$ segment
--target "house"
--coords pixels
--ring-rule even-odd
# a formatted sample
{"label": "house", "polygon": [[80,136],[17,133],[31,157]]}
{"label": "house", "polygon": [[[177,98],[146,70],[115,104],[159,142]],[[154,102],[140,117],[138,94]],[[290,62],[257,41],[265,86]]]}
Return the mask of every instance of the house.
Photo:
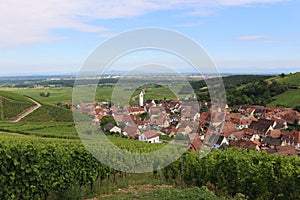
{"label": "house", "polygon": [[211,134],[206,136],[204,142],[205,146],[206,146],[213,149],[218,149],[223,145],[229,145],[229,144],[226,138],[225,137],[225,136],[214,133]]}
{"label": "house", "polygon": [[258,151],[260,151],[259,145],[252,141],[248,141],[241,139],[237,140],[234,140],[230,141],[230,145],[233,147],[239,148],[243,148],[248,150],[252,149]]}
{"label": "house", "polygon": [[133,138],[133,139],[137,136],[139,136],[141,132],[140,131],[138,128],[139,127],[133,126],[126,126],[124,129],[122,134],[125,136],[127,136],[129,138]]}
{"label": "house", "polygon": [[109,123],[103,126],[103,131],[105,131],[106,132],[111,130],[115,125],[111,123]]}
{"label": "house", "polygon": [[299,125],[300,125],[300,115],[297,111],[293,111],[293,110],[289,112],[288,113],[283,115],[282,118],[282,119],[286,120],[287,123],[292,125],[296,123],[295,122]]}
{"label": "house", "polygon": [[281,138],[281,136],[282,134],[280,129],[276,129],[274,130],[269,130],[266,135],[271,137],[274,138]]}
{"label": "house", "polygon": [[120,130],[122,129],[116,126],[115,126],[109,130],[111,134],[112,133],[116,133],[121,134],[122,131]]}
{"label": "house", "polygon": [[134,105],[130,107],[129,112],[130,115],[138,115],[144,113],[145,113],[145,109],[139,106]]}
{"label": "house", "polygon": [[276,148],[271,149],[267,149],[267,152],[275,155],[284,155],[289,156],[298,155],[297,151],[296,150],[293,146],[276,146]]}
{"label": "house", "polygon": [[268,136],[264,138],[261,143],[263,147],[264,146],[268,146],[272,148],[275,148],[275,146],[281,146],[282,143],[281,138],[273,138],[269,136]]}
{"label": "house", "polygon": [[143,133],[139,136],[139,140],[142,141],[150,143],[159,143],[159,136],[155,130],[151,130],[147,131]]}
{"label": "house", "polygon": [[239,140],[243,138],[245,134],[246,133],[242,130],[238,130],[233,132],[228,136],[228,140]]}
{"label": "house", "polygon": [[190,143],[187,148],[195,151],[199,151],[202,147],[202,145],[203,145],[201,140],[199,134],[195,133],[191,134],[188,135],[190,142]]}
{"label": "house", "polygon": [[256,131],[252,129],[246,128],[242,130],[244,131],[244,135],[242,139],[247,140],[253,141],[258,140],[260,140],[260,135],[256,133]]}
{"label": "house", "polygon": [[249,129],[250,129],[254,130],[257,134],[265,136],[266,134],[269,130],[273,130],[273,129],[272,125],[268,124],[269,123],[264,123],[257,121],[252,121],[249,127]]}
{"label": "house", "polygon": [[278,123],[274,120],[267,119],[263,118],[261,118],[257,121],[264,124],[268,124],[268,125],[272,126],[273,129],[277,124]]}
{"label": "house", "polygon": [[163,113],[165,113],[165,110],[161,107],[152,107],[149,109],[149,113],[151,117],[156,117]]}
{"label": "house", "polygon": [[228,134],[237,130],[237,129],[233,123],[229,122],[224,122],[223,124],[222,122],[222,127],[221,132],[225,134],[223,135],[228,135]]}
{"label": "house", "polygon": [[283,135],[283,140],[285,145],[290,146],[294,146],[298,149],[300,149],[300,131],[294,130],[290,132],[285,132]]}
{"label": "house", "polygon": [[241,129],[248,128],[250,125],[253,119],[249,118],[242,118],[238,119],[233,119],[231,122],[235,125],[237,129]]}

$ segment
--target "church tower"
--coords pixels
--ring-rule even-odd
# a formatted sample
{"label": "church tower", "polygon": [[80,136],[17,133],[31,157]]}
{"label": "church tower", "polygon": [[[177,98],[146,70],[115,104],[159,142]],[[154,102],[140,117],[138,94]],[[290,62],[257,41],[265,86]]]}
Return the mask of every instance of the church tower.
{"label": "church tower", "polygon": [[142,90],[139,95],[139,106],[143,107],[144,105],[144,94]]}

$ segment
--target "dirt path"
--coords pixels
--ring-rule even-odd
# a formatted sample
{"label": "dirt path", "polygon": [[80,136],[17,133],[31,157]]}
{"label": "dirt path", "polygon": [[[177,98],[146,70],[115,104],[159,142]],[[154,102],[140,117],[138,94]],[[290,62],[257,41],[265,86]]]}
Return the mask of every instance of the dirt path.
{"label": "dirt path", "polygon": [[18,133],[12,132],[0,131],[0,134],[5,134],[10,135],[21,136],[28,137],[28,135]]}
{"label": "dirt path", "polygon": [[160,188],[166,188],[171,187],[171,186],[163,184],[164,185],[156,185],[154,186],[150,184],[146,184],[148,185],[141,185],[133,186],[129,185],[127,188],[119,189],[118,190],[113,192],[114,193],[100,195],[95,197],[91,199],[85,199],[88,200],[96,200],[101,199],[107,197],[108,197],[122,193],[126,193],[125,194],[129,193],[133,193],[137,195],[142,191],[147,191],[156,190]]}
{"label": "dirt path", "polygon": [[36,105],[30,108],[25,112],[18,116],[16,116],[18,117],[11,122],[18,122],[25,117],[33,112],[40,107],[41,107],[41,104],[32,99],[28,97],[27,97],[29,100],[36,104]]}

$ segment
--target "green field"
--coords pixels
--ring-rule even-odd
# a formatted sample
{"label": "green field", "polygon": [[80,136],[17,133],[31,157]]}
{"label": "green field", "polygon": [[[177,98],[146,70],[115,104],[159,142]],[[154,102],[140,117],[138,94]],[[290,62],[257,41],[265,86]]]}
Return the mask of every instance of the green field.
{"label": "green field", "polygon": [[[26,88],[22,89],[11,88],[7,89],[6,90],[10,91],[14,91],[14,92],[19,94],[28,96],[32,98],[41,103],[50,104],[64,103],[72,100],[72,88],[61,88],[41,89],[36,89]],[[44,97],[40,96],[41,91],[42,92],[49,92],[50,94],[50,96],[48,97]]]}
{"label": "green field", "polygon": [[15,123],[11,122],[4,122],[0,123],[0,131],[7,132],[17,133],[26,135],[30,135],[44,137],[68,138],[78,138],[78,136],[75,128],[73,123],[71,122],[55,122],[57,123],[49,122],[29,122],[31,123],[19,122]]}
{"label": "green field", "polygon": [[1,112],[0,117],[0,121],[13,119],[23,112],[25,110],[35,105],[34,103],[27,98],[19,94],[12,92],[6,91],[2,91],[1,89],[0,94],[0,110]]}
{"label": "green field", "polygon": [[275,100],[268,104],[270,106],[275,106],[279,105],[283,106],[292,107],[300,106],[300,89],[291,89],[281,94],[274,97]]}
{"label": "green field", "polygon": [[43,105],[32,113],[25,117],[20,121],[24,122],[73,122],[73,114],[71,110],[64,108],[52,105],[42,104]]}
{"label": "green field", "polygon": [[300,86],[300,72],[297,72],[297,73],[285,75],[284,77],[279,76],[269,79],[271,80],[275,80],[279,82],[280,83],[287,84],[293,86]]}

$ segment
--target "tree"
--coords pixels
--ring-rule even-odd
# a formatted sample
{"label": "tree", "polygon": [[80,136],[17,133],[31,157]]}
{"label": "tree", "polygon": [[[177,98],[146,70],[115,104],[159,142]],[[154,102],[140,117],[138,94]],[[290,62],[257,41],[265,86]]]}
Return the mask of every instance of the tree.
{"label": "tree", "polygon": [[286,75],[283,73],[281,73],[280,76],[282,78],[284,78]]}
{"label": "tree", "polygon": [[100,126],[103,128],[106,124],[110,123],[114,125],[117,125],[113,117],[114,116],[104,116],[101,120]]}

